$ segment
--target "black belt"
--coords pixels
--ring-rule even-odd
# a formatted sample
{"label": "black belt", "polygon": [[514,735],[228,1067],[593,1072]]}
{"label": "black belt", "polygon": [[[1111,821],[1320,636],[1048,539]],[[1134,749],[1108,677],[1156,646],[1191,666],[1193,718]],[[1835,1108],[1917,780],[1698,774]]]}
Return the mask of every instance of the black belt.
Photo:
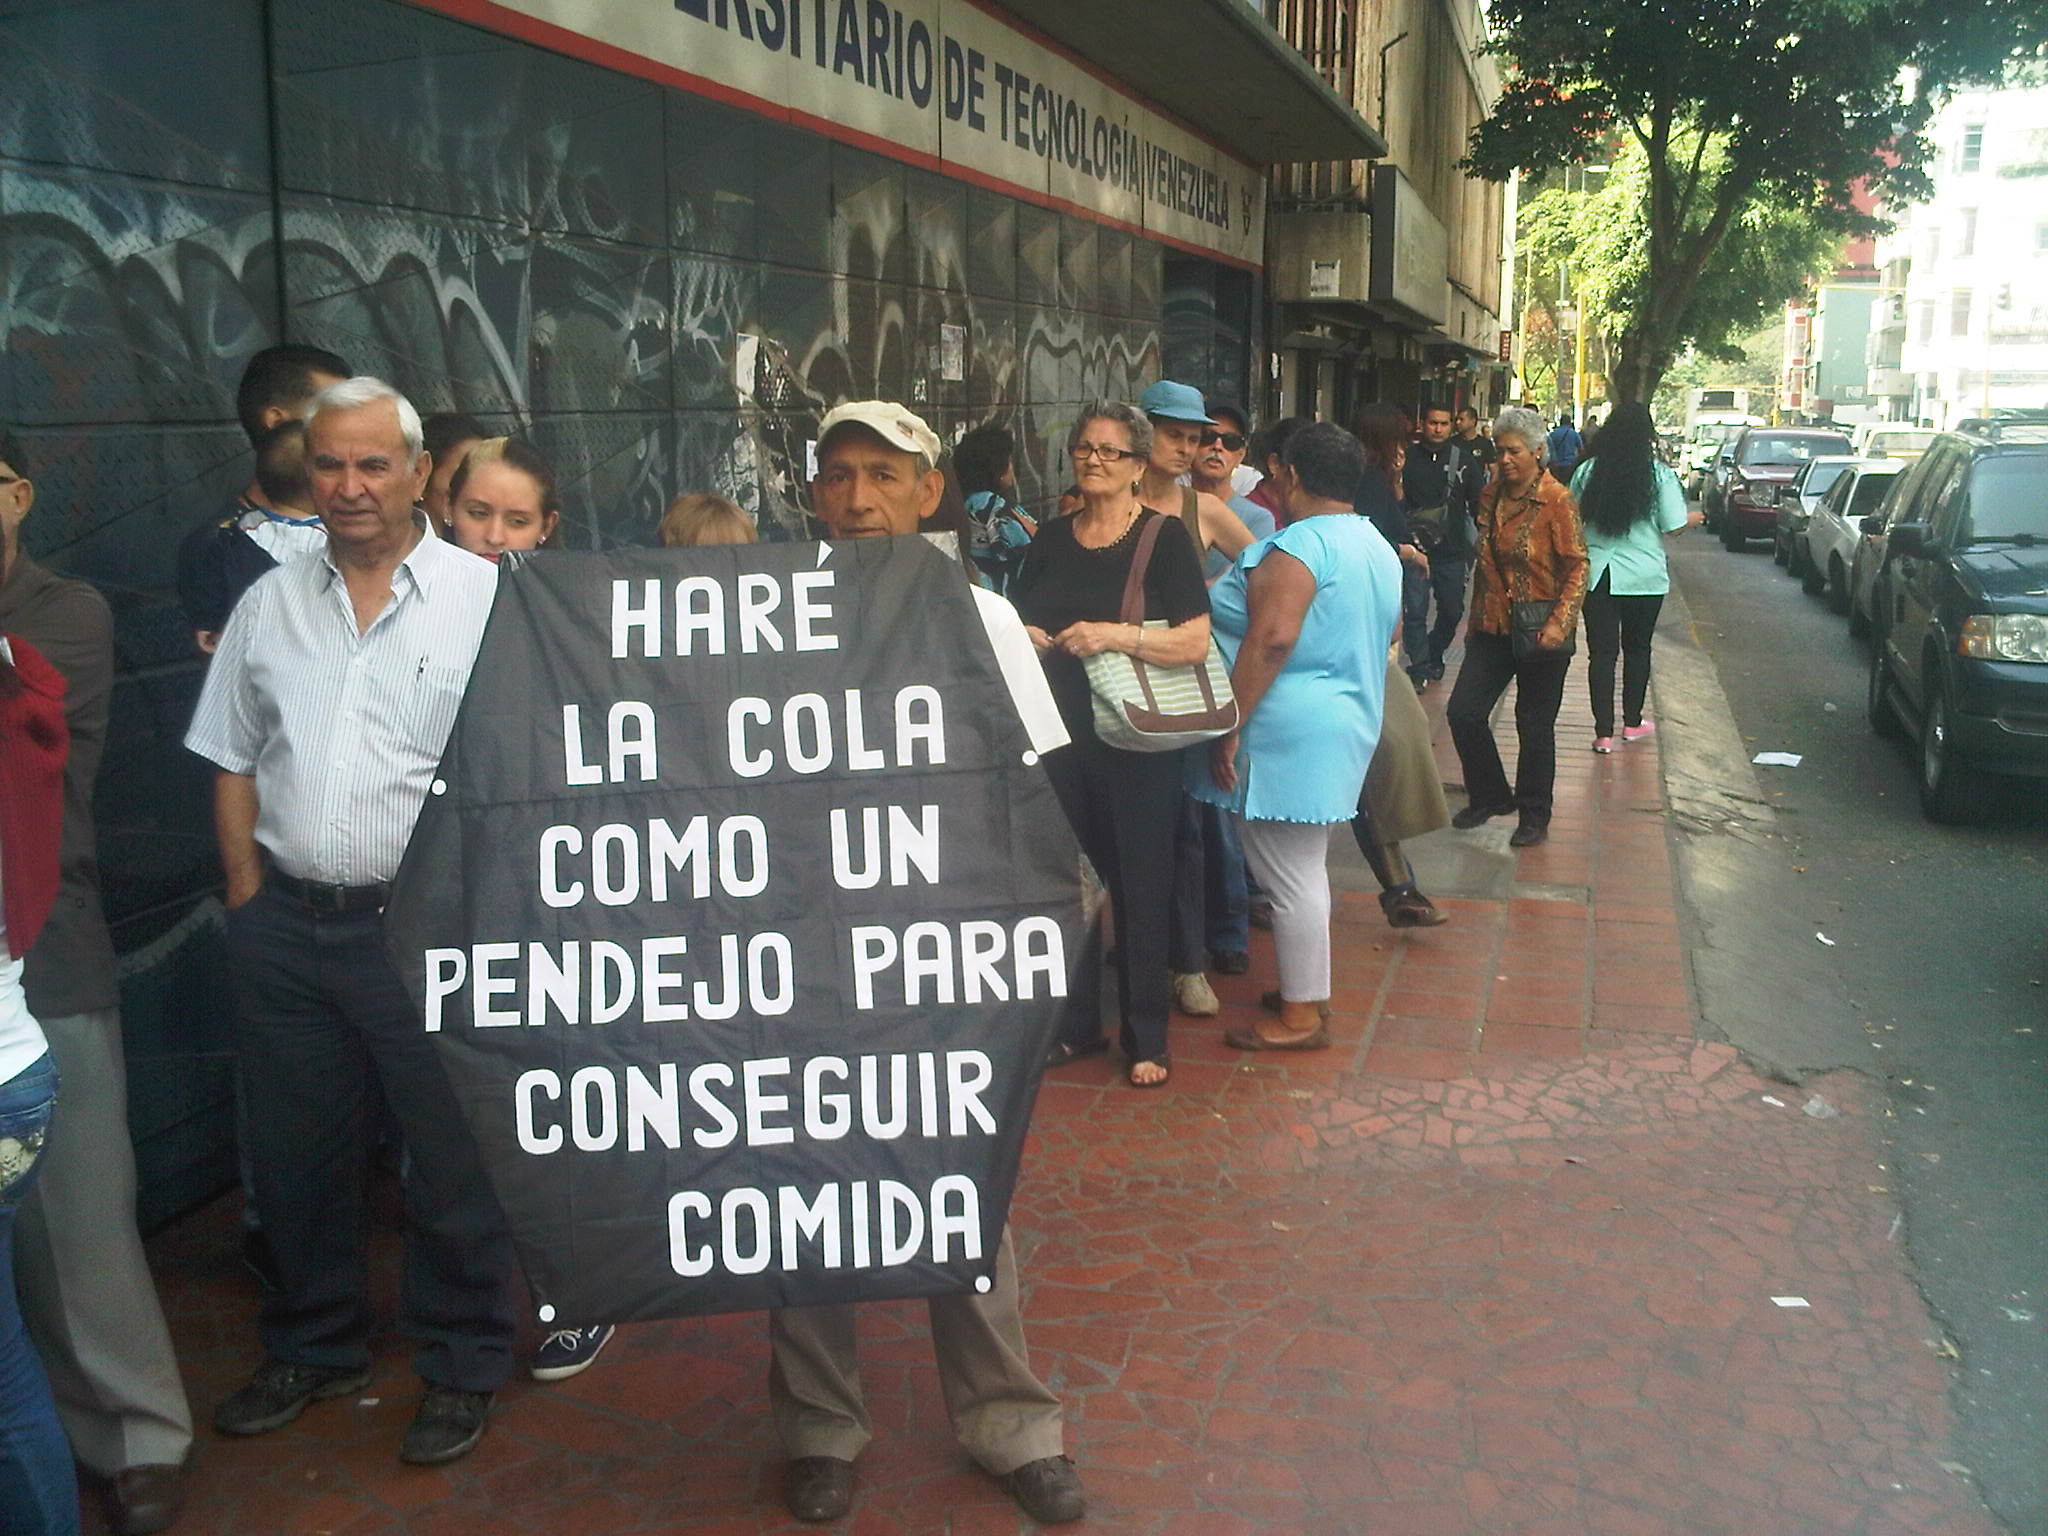
{"label": "black belt", "polygon": [[381,910],[388,902],[391,889],[389,882],[358,886],[350,886],[300,879],[273,868],[267,872],[265,882],[316,911],[339,914]]}

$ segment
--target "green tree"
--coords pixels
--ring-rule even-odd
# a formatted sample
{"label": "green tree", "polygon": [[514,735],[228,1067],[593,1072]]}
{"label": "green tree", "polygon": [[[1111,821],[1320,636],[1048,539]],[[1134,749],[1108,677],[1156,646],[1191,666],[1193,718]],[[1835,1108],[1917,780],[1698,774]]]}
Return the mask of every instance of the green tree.
{"label": "green tree", "polygon": [[[1927,191],[1917,130],[1925,124],[1930,97],[1953,79],[1994,72],[2048,36],[2048,8],[2032,0],[1493,0],[1488,21],[1506,78],[1502,96],[1473,133],[1465,169],[1492,180],[1584,161],[1614,137],[1634,145],[1643,156],[1641,280],[1615,333],[1610,388],[1618,400],[1647,400],[1685,342],[1694,299],[1731,239],[1757,208],[1801,209],[1834,235],[1874,232],[1874,222],[1854,207],[1857,187],[1882,185],[1909,199]],[[1909,66],[1922,71],[1915,91],[1903,84]]]}
{"label": "green tree", "polygon": [[[1570,270],[1576,300],[1592,336],[1625,344],[1635,317],[1644,310],[1653,281],[1649,260],[1649,167],[1639,145],[1622,146],[1604,183],[1585,190],[1553,183],[1522,204],[1518,233],[1518,259],[1540,271]],[[1805,209],[1776,205],[1757,196],[1732,221],[1714,260],[1701,274],[1671,343],[1674,357],[1688,347],[1710,359],[1732,360],[1742,355],[1737,343],[1838,261],[1842,241],[1832,221]]]}
{"label": "green tree", "polygon": [[1736,386],[1772,391],[1780,384],[1784,359],[1784,329],[1781,318],[1758,328],[1746,337],[1733,338],[1729,344],[1710,353],[1696,349],[1683,353],[1665,374],[1652,400],[1653,416],[1660,423],[1683,423],[1689,391],[1697,387]]}

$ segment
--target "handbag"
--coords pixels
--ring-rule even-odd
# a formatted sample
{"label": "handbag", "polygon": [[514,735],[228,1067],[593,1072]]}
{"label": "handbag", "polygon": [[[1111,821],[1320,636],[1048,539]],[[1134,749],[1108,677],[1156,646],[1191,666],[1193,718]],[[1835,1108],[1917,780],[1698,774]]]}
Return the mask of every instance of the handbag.
{"label": "handbag", "polygon": [[1512,602],[1510,637],[1512,659],[1518,663],[1533,655],[1545,655],[1562,659],[1574,655],[1576,647],[1576,630],[1567,636],[1563,645],[1554,649],[1542,647],[1540,636],[1555,612],[1555,604],[1547,599]]}
{"label": "handbag", "polygon": [[[1198,664],[1165,667],[1119,651],[1103,651],[1085,659],[1084,665],[1091,692],[1094,728],[1103,745],[1138,752],[1168,752],[1223,736],[1239,727],[1240,715],[1220,650],[1212,634],[1207,656]],[[1166,621],[1144,619],[1144,577],[1164,518],[1155,514],[1141,530],[1123,592],[1120,621],[1151,630],[1165,630]]]}

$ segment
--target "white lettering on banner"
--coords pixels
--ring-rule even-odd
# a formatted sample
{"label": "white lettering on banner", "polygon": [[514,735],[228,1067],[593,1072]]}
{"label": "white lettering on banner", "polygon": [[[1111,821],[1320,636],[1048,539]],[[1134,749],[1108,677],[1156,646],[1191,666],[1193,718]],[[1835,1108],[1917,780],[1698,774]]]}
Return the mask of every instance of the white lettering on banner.
{"label": "white lettering on banner", "polygon": [[637,766],[637,778],[643,782],[656,780],[658,773],[655,719],[651,707],[640,701],[620,701],[612,704],[606,716],[607,756],[604,764],[588,762],[584,745],[581,706],[573,704],[563,705],[565,782],[573,786],[626,781],[628,762]]}
{"label": "white lettering on banner", "polygon": [[566,1140],[583,1152],[644,1151],[651,1144],[678,1150],[686,1137],[705,1150],[836,1141],[855,1131],[871,1140],[938,1140],[995,1135],[998,1126],[983,1096],[994,1082],[993,1061],[983,1050],[809,1058],[799,1070],[787,1056],[700,1065],[681,1080],[676,1064],[581,1067],[567,1079],[550,1068],[522,1072],[514,1087],[517,1137],[523,1151],[541,1157],[562,1150]]}
{"label": "white lettering on banner", "polygon": [[[791,942],[785,934],[770,932],[745,937],[734,934],[701,937],[695,948],[684,935],[646,937],[634,948],[608,940],[474,944],[469,949],[433,948],[424,952],[427,980],[423,1024],[428,1033],[442,1030],[451,999],[468,984],[471,994],[471,1024],[478,1028],[582,1023],[587,1000],[589,1024],[604,1026],[629,1014],[638,1001],[640,1017],[649,1023],[731,1019],[743,1010],[765,1017],[780,1017],[794,1006],[795,968]],[[690,974],[683,962],[694,956],[711,978]],[[493,1006],[500,997],[511,999],[510,1007]]]}
{"label": "white lettering on banner", "polygon": [[[496,7],[643,59],[657,71],[676,71],[785,120],[796,110],[894,147],[901,157],[1000,181],[1039,201],[1060,203],[1251,268],[1263,261],[1265,189],[1259,169],[1210,144],[1151,105],[967,0],[554,0],[499,0]],[[428,0],[453,12],[455,0]]]}
{"label": "white lettering on banner", "polygon": [[[730,594],[720,578],[700,574],[675,581],[670,604],[663,601],[663,583],[659,578],[613,579],[610,621],[612,659],[713,656],[838,650],[839,638],[826,627],[834,620],[834,607],[827,599],[837,580],[831,571],[792,572],[786,595],[776,577],[759,573],[740,573]],[[775,621],[787,601],[787,624]]]}
{"label": "white lettering on banner", "polygon": [[[744,1186],[727,1191],[715,1206],[708,1195],[691,1189],[673,1194],[668,1205],[671,1266],[679,1276],[698,1279],[720,1269],[733,1274],[756,1274],[774,1265],[784,1270],[894,1267],[923,1258],[939,1263],[981,1259],[985,1252],[978,1187],[963,1174],[936,1178],[925,1194],[892,1179],[824,1184],[808,1197],[792,1185],[766,1190]],[[870,1231],[879,1239],[879,1251],[870,1243]]]}
{"label": "white lettering on banner", "polygon": [[[1048,997],[1065,997],[1067,973],[1063,937],[1058,923],[1049,917],[1033,916],[1020,920],[1008,933],[996,922],[971,921],[953,925],[930,921],[912,923],[901,931],[879,925],[854,927],[850,935],[855,1008],[865,1011],[881,1006],[972,1005],[986,1000],[1033,999],[1042,981]],[[893,972],[900,975],[891,995],[877,1000],[876,980]],[[1007,961],[1009,975],[998,968]]]}
{"label": "white lettering on banner", "polygon": [[[589,835],[587,856],[585,831],[573,824],[547,827],[539,838],[538,859],[541,899],[551,908],[572,909],[591,895],[602,906],[625,906],[641,899],[643,888],[648,899],[665,904],[671,899],[671,876],[677,877],[675,893],[700,902],[710,897],[714,882],[724,895],[741,900],[759,895],[767,887],[769,867],[766,824],[753,814],[722,818],[717,824],[714,854],[711,819],[702,813],[683,822],[680,834],[667,818],[650,818],[642,829],[626,824],[606,824]],[[575,876],[587,871],[589,882]]]}
{"label": "white lettering on banner", "polygon": [[[727,711],[728,760],[733,771],[743,778],[757,778],[774,771],[778,760],[772,748],[779,734],[783,765],[804,776],[826,772],[840,760],[838,745],[845,743],[845,766],[853,771],[945,764],[944,705],[938,689],[918,683],[897,690],[893,700],[891,752],[868,748],[869,725],[859,690],[846,690],[837,709],[821,694],[798,693],[776,705],[757,697],[734,698]],[[779,718],[779,733],[768,729]]]}

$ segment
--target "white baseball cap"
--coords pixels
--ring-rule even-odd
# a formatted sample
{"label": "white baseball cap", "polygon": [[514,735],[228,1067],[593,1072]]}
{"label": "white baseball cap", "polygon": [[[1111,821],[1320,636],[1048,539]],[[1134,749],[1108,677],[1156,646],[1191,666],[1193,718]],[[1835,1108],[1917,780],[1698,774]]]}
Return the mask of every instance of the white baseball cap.
{"label": "white baseball cap", "polygon": [[832,409],[820,422],[818,442],[820,451],[835,429],[847,424],[859,424],[869,429],[893,447],[924,458],[928,466],[936,468],[942,453],[941,440],[923,419],[902,405],[880,400],[845,402]]}

